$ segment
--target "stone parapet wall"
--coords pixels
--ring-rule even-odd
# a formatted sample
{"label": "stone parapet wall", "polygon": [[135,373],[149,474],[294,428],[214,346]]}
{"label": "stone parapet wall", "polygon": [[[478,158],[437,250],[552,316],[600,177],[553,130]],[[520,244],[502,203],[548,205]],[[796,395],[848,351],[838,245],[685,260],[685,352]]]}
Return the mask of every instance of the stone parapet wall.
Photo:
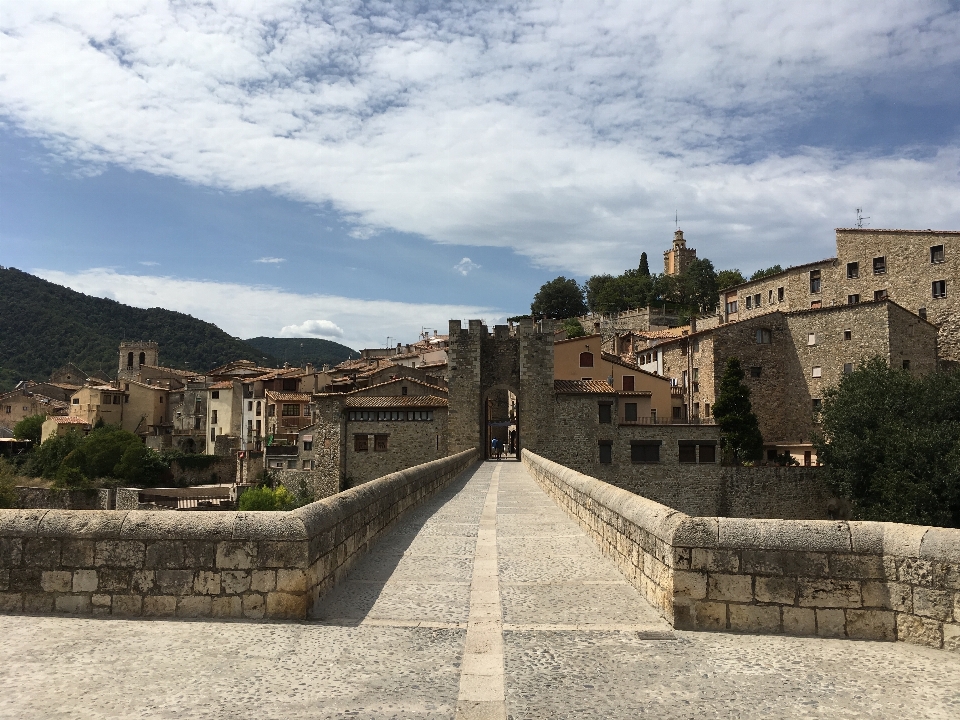
{"label": "stone parapet wall", "polygon": [[38,509],[49,508],[79,510],[110,509],[112,490],[104,488],[84,489],[64,489],[29,487],[18,487],[16,488],[17,498],[13,506],[17,509]]}
{"label": "stone parapet wall", "polygon": [[308,490],[313,493],[313,497],[317,500],[321,500],[336,494],[340,491],[338,477],[319,470],[275,470],[269,471],[272,476],[292,493],[298,493],[302,482],[305,483]]}
{"label": "stone parapet wall", "polygon": [[291,512],[164,512],[136,511],[0,510],[0,612],[25,613],[59,612],[106,615],[292,619],[305,619],[312,605],[394,520],[476,461],[476,451],[468,451],[390,475]]}
{"label": "stone parapet wall", "polygon": [[522,460],[543,488],[586,529],[606,555],[614,559],[626,577],[677,629],[728,631],[902,641],[960,652],[960,530],[873,522],[744,519],[688,516],[526,452]]}

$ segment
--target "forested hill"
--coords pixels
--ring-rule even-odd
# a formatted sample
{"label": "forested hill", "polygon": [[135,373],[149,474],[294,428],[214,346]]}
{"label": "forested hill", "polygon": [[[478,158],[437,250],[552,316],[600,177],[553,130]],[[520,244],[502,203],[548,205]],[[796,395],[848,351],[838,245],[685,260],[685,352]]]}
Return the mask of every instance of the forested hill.
{"label": "forested hill", "polygon": [[45,380],[53,370],[71,361],[87,372],[102,370],[110,376],[116,375],[120,340],[151,340],[159,343],[161,365],[203,371],[233,360],[248,359],[262,365],[275,366],[280,362],[269,354],[231,336],[216,326],[185,314],[159,308],[139,309],[112,300],[88,296],[12,268],[0,268],[0,390],[9,389],[22,379]]}
{"label": "forested hill", "polygon": [[359,357],[359,353],[346,346],[336,342],[315,338],[285,338],[257,337],[243,341],[260,350],[264,353],[295,366],[302,366],[306,363],[312,363],[315,367],[319,368],[326,364],[335,365],[347,359]]}

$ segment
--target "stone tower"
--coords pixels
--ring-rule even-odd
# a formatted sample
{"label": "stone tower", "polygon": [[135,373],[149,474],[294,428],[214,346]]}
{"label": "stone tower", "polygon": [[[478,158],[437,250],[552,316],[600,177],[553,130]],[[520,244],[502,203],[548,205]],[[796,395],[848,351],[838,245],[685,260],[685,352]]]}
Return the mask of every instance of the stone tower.
{"label": "stone tower", "polygon": [[682,230],[676,229],[673,244],[671,249],[664,252],[664,270],[666,275],[680,275],[691,263],[697,259],[695,249],[686,247],[685,241]]}
{"label": "stone tower", "polygon": [[545,320],[536,323],[530,318],[520,321],[519,327],[495,326],[493,334],[480,320],[470,320],[467,328],[463,328],[460,321],[450,320],[448,358],[450,377],[449,383],[448,446],[452,454],[469,448],[482,448],[485,441],[485,403],[496,393],[506,389],[517,397],[517,422],[520,447],[543,453],[550,440],[554,408],[553,321]]}
{"label": "stone tower", "polygon": [[157,342],[147,341],[122,341],[119,348],[119,362],[118,379],[136,379],[139,375],[141,365],[158,365],[159,348]]}

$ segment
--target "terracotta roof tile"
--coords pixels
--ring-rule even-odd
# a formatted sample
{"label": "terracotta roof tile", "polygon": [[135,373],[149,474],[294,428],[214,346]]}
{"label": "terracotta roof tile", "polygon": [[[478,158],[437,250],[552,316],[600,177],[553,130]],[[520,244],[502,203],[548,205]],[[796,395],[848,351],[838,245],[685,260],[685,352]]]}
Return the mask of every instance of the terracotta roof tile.
{"label": "terracotta roof tile", "polygon": [[66,416],[53,416],[48,418],[48,421],[53,421],[57,424],[83,424],[90,425],[87,421],[80,417]]}
{"label": "terracotta roof tile", "polygon": [[561,393],[611,394],[615,392],[614,387],[605,381],[595,380],[555,380],[555,391]]}
{"label": "terracotta roof tile", "polygon": [[282,402],[291,402],[305,403],[310,401],[310,394],[306,393],[277,392],[268,390],[264,392],[266,397],[272,399]]}
{"label": "terracotta roof tile", "polygon": [[376,388],[380,388],[391,384],[403,382],[406,383],[415,383],[421,386],[442,392],[443,393],[449,392],[444,388],[430,384],[414,378],[407,377],[393,379],[367,387],[358,389],[350,393],[351,395],[356,394],[363,393]]}
{"label": "terracotta roof tile", "polygon": [[447,398],[431,396],[409,396],[349,396],[346,401],[346,407],[351,408],[425,408],[448,407],[448,402]]}

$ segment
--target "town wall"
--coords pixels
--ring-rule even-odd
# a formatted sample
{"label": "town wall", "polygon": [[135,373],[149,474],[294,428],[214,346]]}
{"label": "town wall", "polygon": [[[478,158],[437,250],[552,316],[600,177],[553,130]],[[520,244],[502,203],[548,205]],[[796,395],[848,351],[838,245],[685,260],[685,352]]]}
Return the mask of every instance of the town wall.
{"label": "town wall", "polygon": [[273,470],[270,475],[293,494],[299,493],[302,482],[308,491],[312,494],[314,501],[321,500],[336,494],[340,491],[338,478],[318,471],[300,470]]}
{"label": "town wall", "polygon": [[152,617],[159,616],[305,620],[309,610],[407,509],[414,507],[476,461],[476,452],[468,451],[390,475],[290,512],[187,512],[32,510],[0,510],[0,613],[61,613]]}
{"label": "town wall", "polygon": [[522,461],[544,490],[581,525],[605,555],[614,560],[627,580],[677,629],[723,631],[900,641],[960,652],[960,530],[871,522],[775,520],[693,517],[587,476],[528,452]]}
{"label": "town wall", "polygon": [[15,488],[17,496],[13,506],[17,509],[36,509],[103,510],[111,509],[111,498],[112,490],[103,488],[85,489],[66,489],[27,487],[18,487]]}

